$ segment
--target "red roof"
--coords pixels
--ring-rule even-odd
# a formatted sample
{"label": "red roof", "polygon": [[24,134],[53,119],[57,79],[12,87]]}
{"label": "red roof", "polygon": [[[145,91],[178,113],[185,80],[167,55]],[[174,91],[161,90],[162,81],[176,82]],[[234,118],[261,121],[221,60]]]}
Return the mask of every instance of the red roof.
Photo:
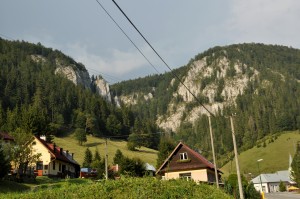
{"label": "red roof", "polygon": [[[214,164],[213,164],[197,152],[193,150],[186,145],[181,142],[175,147],[175,148],[169,156],[160,167],[157,171],[156,173],[164,172],[164,169],[167,165],[169,162],[168,170],[170,171],[171,169],[176,170],[188,170],[193,169],[206,168],[213,169],[215,168]],[[171,162],[172,157],[182,148],[184,148],[184,151],[188,152],[192,158],[192,160],[190,163],[182,164],[173,163],[177,161],[175,161]],[[217,170],[220,172],[222,171]],[[176,158],[175,156],[174,159]],[[169,168],[172,167],[174,168]]]}
{"label": "red roof", "polygon": [[52,143],[48,143],[44,140],[39,138],[40,137],[35,136],[35,138],[41,142],[49,151],[51,155],[51,158],[54,159],[60,160],[66,162],[73,164],[80,165],[74,160],[70,160],[70,159],[66,157],[65,153],[63,152],[63,148],[59,147]]}
{"label": "red roof", "polygon": [[8,134],[3,132],[0,132],[0,138],[4,140],[9,140],[14,141],[14,138]]}

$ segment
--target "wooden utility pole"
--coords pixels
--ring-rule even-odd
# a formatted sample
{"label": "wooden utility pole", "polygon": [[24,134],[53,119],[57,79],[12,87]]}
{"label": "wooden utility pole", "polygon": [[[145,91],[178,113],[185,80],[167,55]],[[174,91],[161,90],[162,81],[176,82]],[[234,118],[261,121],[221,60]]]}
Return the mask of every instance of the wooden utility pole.
{"label": "wooden utility pole", "polygon": [[239,189],[240,199],[244,199],[243,190],[242,185],[240,172],[238,158],[238,154],[236,145],[236,141],[234,129],[233,120],[232,116],[230,116],[231,127],[232,133],[233,143],[235,156],[236,166],[237,171],[238,183]]}
{"label": "wooden utility pole", "polygon": [[107,143],[107,137],[105,140],[105,175],[106,181],[108,178],[108,158]]}
{"label": "wooden utility pole", "polygon": [[217,169],[216,159],[215,157],[214,144],[213,135],[211,123],[211,119],[210,114],[208,117],[209,121],[209,125],[210,135],[211,143],[213,158],[214,168],[215,172],[215,176],[217,188],[219,188],[218,174]]}

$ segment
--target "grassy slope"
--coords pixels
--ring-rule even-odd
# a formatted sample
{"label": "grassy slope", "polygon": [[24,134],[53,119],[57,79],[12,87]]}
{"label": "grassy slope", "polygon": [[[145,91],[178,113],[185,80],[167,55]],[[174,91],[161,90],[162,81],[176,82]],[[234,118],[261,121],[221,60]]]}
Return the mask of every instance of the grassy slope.
{"label": "grassy slope", "polygon": [[[241,174],[242,173],[248,178],[251,172],[253,178],[255,176],[259,173],[258,170],[257,160],[263,158],[259,165],[261,173],[270,173],[282,170],[287,170],[289,166],[289,153],[293,157],[295,153],[295,148],[297,141],[300,141],[300,131],[295,131],[293,132],[286,132],[278,136],[278,139],[271,143],[267,140],[266,143],[266,147],[258,147],[260,148],[255,147],[244,152],[239,155],[239,162]],[[226,165],[221,169],[224,173],[226,177],[232,171],[233,174],[236,170],[235,161],[233,161],[226,164]]]}
{"label": "grassy slope", "polygon": [[[97,148],[101,156],[101,158],[104,158],[105,152],[105,140],[103,139],[91,136],[87,136],[87,142],[82,145],[84,146],[79,146],[72,133],[70,135],[63,137],[59,137],[61,138],[56,137],[54,138],[54,142],[65,150],[69,150],[70,153],[74,153],[74,159],[80,164],[82,164],[84,159],[84,154],[87,147],[91,150],[94,155],[96,148]],[[127,148],[127,142],[123,141],[118,141],[108,140],[108,156],[109,164],[112,164],[113,160],[113,158],[117,149],[120,149],[124,155],[132,158],[133,157],[138,157],[145,162],[146,162],[155,166],[156,165],[157,155],[157,151],[148,148],[142,147],[137,151],[129,151]]]}

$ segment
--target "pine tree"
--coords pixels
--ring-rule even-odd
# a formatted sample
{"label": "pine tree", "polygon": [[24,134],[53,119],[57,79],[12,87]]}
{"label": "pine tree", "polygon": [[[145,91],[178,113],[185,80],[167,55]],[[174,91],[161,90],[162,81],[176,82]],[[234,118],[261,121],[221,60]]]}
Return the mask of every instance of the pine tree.
{"label": "pine tree", "polygon": [[300,143],[298,143],[297,146],[297,150],[295,154],[291,165],[292,169],[292,176],[294,180],[298,185],[299,187],[300,185]]}
{"label": "pine tree", "polygon": [[83,165],[83,167],[88,168],[92,167],[91,166],[92,160],[93,160],[92,153],[88,147],[85,152],[84,160]]}
{"label": "pine tree", "polygon": [[0,180],[8,174],[10,168],[10,164],[9,161],[8,156],[6,156],[3,149],[3,146],[0,142]]}

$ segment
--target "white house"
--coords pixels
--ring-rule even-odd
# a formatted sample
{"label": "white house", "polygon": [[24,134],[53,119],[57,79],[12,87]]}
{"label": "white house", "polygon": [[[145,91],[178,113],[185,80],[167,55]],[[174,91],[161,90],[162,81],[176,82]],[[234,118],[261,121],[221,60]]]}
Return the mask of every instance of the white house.
{"label": "white house", "polygon": [[39,153],[41,154],[40,161],[36,163],[35,167],[35,171],[38,176],[54,176],[63,177],[67,176],[74,177],[78,177],[79,175],[80,170],[80,166],[73,158],[74,154],[70,154],[68,151],[64,151],[63,148],[57,146],[53,143],[47,143],[43,137],[36,137],[35,135],[34,140],[32,145],[33,151],[33,153]]}
{"label": "white house", "polygon": [[[289,187],[287,186],[293,185],[296,183],[291,180],[289,170],[285,170],[283,171],[278,171],[275,173],[266,174],[262,174],[258,176],[251,180],[253,183],[256,190],[259,191],[261,190],[261,184],[262,186],[262,190],[264,193],[279,192],[279,188],[280,182],[283,182],[285,185],[287,189]],[[261,178],[261,182],[260,180]]]}

